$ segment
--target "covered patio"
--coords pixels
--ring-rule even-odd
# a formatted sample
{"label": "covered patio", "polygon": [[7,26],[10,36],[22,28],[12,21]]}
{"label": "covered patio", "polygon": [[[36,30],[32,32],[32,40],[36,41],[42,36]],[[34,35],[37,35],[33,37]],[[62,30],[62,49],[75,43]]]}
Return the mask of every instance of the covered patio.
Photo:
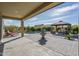
{"label": "covered patio", "polygon": [[2,38],[3,38],[3,19],[5,18],[15,20],[21,21],[21,29],[22,29],[21,33],[21,37],[25,36],[24,35],[24,20],[26,20],[32,17],[45,11],[56,6],[63,3],[59,2],[36,2],[38,3],[34,2],[23,2],[25,3],[21,2],[20,3],[14,2],[10,2],[12,3],[6,2],[0,2],[0,43]]}
{"label": "covered patio", "polygon": [[[57,33],[62,33],[63,35],[66,34],[67,31],[68,33],[71,27],[71,24],[66,22],[60,21],[57,22],[51,25],[51,31],[56,33],[59,32]],[[53,30],[52,28],[53,26]]]}
{"label": "covered patio", "polygon": [[[43,12],[58,5],[63,4],[60,2],[18,2],[20,3],[16,2],[9,2],[11,3],[7,2],[0,2],[0,54],[1,56],[4,48],[4,44],[5,43],[1,42],[3,38],[3,33],[4,31],[3,26],[4,28],[3,23],[3,19],[7,19],[16,20],[20,21],[21,25],[22,26],[20,26],[22,31],[21,32],[21,38],[24,37],[24,20],[26,20],[30,18]],[[12,40],[11,40],[9,41],[14,41]],[[19,39],[19,38],[18,37],[18,39]]]}
{"label": "covered patio", "polygon": [[78,54],[78,41],[70,41],[66,39],[63,38],[63,37],[50,34],[50,32],[47,32],[46,36],[45,37],[46,41],[47,40],[46,44],[42,46],[43,45],[40,45],[38,41],[42,38],[41,37],[40,33],[28,33],[30,34],[27,33],[23,36],[25,37],[20,37],[20,35],[16,37],[6,38],[1,40],[2,42],[1,46],[0,47],[0,52],[1,54],[0,55],[7,56],[77,56]]}
{"label": "covered patio", "polygon": [[[45,46],[42,46],[37,43],[41,36],[40,37],[40,33],[30,34],[24,34],[24,21],[30,19],[30,18],[39,14],[51,8],[53,8],[63,3],[59,2],[18,2],[20,3],[14,2],[10,2],[12,3],[6,2],[0,2],[0,56],[68,56],[73,55],[77,56],[78,54],[78,42],[76,41],[70,41],[66,40],[61,37],[53,35],[53,37],[48,31],[46,37],[44,37],[48,40],[49,40]],[[3,27],[4,27],[3,25],[3,21],[4,17],[6,19],[16,20],[20,21],[21,25],[20,25],[22,32],[21,30],[21,35],[19,35],[16,37],[7,38],[3,38],[3,30],[4,32]]]}

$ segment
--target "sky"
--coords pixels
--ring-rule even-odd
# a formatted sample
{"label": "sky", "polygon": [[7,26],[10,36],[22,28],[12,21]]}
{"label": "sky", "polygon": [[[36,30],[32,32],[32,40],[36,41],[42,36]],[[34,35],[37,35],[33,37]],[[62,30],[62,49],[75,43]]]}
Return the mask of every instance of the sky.
{"label": "sky", "polygon": [[[78,24],[79,14],[79,2],[66,2],[60,5],[50,9],[44,12],[29,19],[24,21],[24,25],[27,26],[32,26],[37,25],[44,24],[48,25],[46,24],[52,24],[56,22],[61,21],[67,22],[73,25],[76,24]],[[9,25],[13,25],[20,26],[20,21],[12,20],[6,20],[5,19],[4,24]]]}

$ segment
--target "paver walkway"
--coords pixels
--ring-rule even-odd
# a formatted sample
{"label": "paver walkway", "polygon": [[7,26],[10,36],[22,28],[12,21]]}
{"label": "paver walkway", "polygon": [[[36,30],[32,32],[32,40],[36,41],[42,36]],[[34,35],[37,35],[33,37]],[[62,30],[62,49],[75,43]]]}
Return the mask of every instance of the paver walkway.
{"label": "paver walkway", "polygon": [[31,33],[29,34],[24,34],[26,35],[22,38],[18,37],[20,38],[14,39],[13,38],[15,37],[11,38],[3,39],[2,42],[6,42],[4,44],[3,51],[3,55],[6,56],[11,56],[9,55],[14,56],[60,56],[64,55],[65,56],[77,56],[78,54],[78,41],[70,41],[66,39],[65,39],[62,37],[53,35],[49,33],[47,33],[45,37],[47,41],[46,43],[47,44],[42,46],[38,44],[40,43],[38,42],[41,38],[41,35],[38,33]]}
{"label": "paver walkway", "polygon": [[[50,34],[48,31],[45,37],[47,41],[46,45],[43,46],[46,47],[52,50],[53,51],[60,53],[63,55],[68,56],[77,56],[78,54],[78,41],[71,41],[63,38],[63,37]],[[36,34],[27,34],[24,36],[32,40],[33,40],[33,41],[38,43],[38,39],[39,41],[41,39],[41,35],[38,33],[34,33]]]}
{"label": "paver walkway", "polygon": [[[3,56],[62,56],[62,54],[56,52],[51,50],[36,43],[31,40],[30,40],[25,37],[21,38],[20,38],[13,41],[9,41],[5,43],[3,49],[3,54],[2,52]],[[6,40],[8,40],[7,38]],[[9,40],[10,40],[10,39],[9,38]]]}

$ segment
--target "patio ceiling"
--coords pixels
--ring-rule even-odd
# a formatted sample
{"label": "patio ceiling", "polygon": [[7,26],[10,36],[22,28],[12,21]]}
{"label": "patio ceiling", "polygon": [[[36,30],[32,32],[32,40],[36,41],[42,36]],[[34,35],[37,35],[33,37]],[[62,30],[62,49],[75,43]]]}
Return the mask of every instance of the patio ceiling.
{"label": "patio ceiling", "polygon": [[28,19],[32,17],[45,11],[58,5],[62,3],[60,2],[0,2],[0,12],[4,18],[8,18],[21,20],[24,19]]}

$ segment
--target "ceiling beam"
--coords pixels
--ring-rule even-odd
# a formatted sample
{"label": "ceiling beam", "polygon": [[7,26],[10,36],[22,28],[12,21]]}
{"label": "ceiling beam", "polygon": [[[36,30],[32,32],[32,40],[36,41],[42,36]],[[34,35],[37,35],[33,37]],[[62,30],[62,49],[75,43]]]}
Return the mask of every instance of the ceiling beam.
{"label": "ceiling beam", "polygon": [[3,18],[10,19],[17,20],[21,20],[21,18],[12,17],[8,16],[2,15]]}
{"label": "ceiling beam", "polygon": [[39,14],[45,11],[55,7],[63,3],[64,2],[43,2],[43,4],[42,4],[36,8],[26,15],[20,18],[16,17],[12,17],[4,15],[1,16],[4,18],[17,20],[26,20],[30,18]]}
{"label": "ceiling beam", "polygon": [[44,3],[40,5],[40,6],[33,10],[27,15],[26,15],[20,19],[25,19],[25,20],[37,15],[43,12],[55,7],[63,3],[64,2],[44,2]]}
{"label": "ceiling beam", "polygon": [[45,2],[33,10],[27,15],[26,15],[21,19],[23,19],[37,12],[51,3],[53,2]]}

